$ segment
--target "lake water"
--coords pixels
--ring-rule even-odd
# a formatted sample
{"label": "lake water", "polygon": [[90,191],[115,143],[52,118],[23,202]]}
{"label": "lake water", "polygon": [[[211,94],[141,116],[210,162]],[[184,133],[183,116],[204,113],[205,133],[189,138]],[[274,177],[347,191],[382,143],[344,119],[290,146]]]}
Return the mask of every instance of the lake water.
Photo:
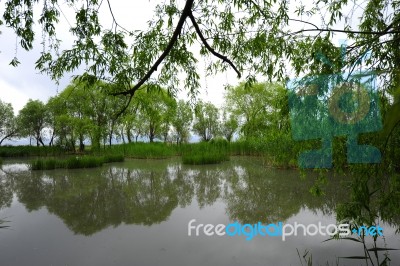
{"label": "lake water", "polygon": [[[188,222],[195,218],[194,226],[200,224],[261,223],[268,224],[281,222],[285,224],[337,224],[334,210],[337,205],[348,199],[349,193],[345,188],[348,181],[344,178],[331,178],[324,196],[316,197],[310,194],[309,190],[316,176],[311,172],[302,179],[298,171],[267,168],[259,158],[235,157],[228,162],[219,165],[193,166],[182,165],[179,159],[159,160],[131,160],[121,163],[108,164],[100,168],[75,170],[30,171],[23,161],[4,161],[0,173],[0,219],[5,219],[9,228],[0,229],[0,265],[199,265],[301,265],[301,256],[308,251],[308,258],[311,254],[314,265],[336,265],[338,257],[364,255],[362,244],[347,240],[335,240],[324,242],[330,236],[314,235],[287,236],[284,242],[280,236],[256,236],[248,241],[245,235],[206,236],[200,229],[199,236],[195,236],[195,230],[188,236]],[[400,236],[395,234],[395,228],[383,223],[384,239],[378,238],[378,245],[393,248],[400,248]],[[400,251],[389,251],[391,265],[400,265]],[[339,265],[365,265],[365,261],[344,259],[339,259]],[[379,252],[382,260],[384,252]],[[372,241],[368,240],[366,244],[371,245]]]}

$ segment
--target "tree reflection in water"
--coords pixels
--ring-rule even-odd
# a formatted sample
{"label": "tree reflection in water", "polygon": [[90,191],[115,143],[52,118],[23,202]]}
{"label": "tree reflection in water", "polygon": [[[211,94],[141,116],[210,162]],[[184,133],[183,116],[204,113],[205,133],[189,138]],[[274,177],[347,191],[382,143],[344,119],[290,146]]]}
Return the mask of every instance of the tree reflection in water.
{"label": "tree reflection in water", "polygon": [[45,207],[52,213],[61,218],[68,227],[76,234],[90,235],[110,226],[116,227],[123,223],[127,224],[150,225],[160,223],[168,219],[175,208],[189,206],[195,200],[200,208],[212,205],[219,200],[226,205],[226,212],[230,220],[245,223],[270,223],[283,222],[300,212],[304,208],[325,214],[332,214],[339,203],[349,201],[348,193],[343,182],[347,181],[338,177],[330,178],[322,196],[316,198],[308,191],[317,176],[310,172],[305,180],[301,178],[298,171],[290,170],[269,169],[264,167],[261,160],[254,158],[233,159],[221,165],[194,166],[185,166],[174,160],[146,161],[128,161],[122,164],[109,165],[101,168],[86,170],[24,171],[10,173],[0,171],[0,208],[10,207],[14,193],[29,212]]}

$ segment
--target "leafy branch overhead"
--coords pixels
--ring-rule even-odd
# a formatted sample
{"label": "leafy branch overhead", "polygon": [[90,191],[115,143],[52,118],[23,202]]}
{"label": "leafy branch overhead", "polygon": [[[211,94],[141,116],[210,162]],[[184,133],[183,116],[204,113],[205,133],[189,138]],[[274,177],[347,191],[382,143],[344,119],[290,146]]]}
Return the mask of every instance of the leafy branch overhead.
{"label": "leafy branch overhead", "polygon": [[[160,2],[156,7],[146,30],[129,29],[122,25],[114,10],[112,1],[87,0],[45,1],[24,1],[6,0],[3,18],[4,24],[15,31],[21,47],[27,50],[32,50],[38,35],[34,27],[36,22],[42,29],[42,53],[35,66],[57,80],[67,73],[84,66],[86,74],[78,78],[92,82],[100,80],[115,84],[109,92],[113,95],[123,95],[131,97],[142,85],[164,87],[173,95],[183,87],[195,96],[199,85],[198,62],[201,57],[207,62],[206,75],[231,69],[238,75],[252,82],[257,74],[284,81],[292,71],[299,75],[318,73],[326,74],[345,70],[359,63],[361,58],[368,50],[373,55],[364,62],[364,66],[378,71],[385,81],[397,80],[395,70],[400,62],[397,44],[400,32],[399,2],[376,0],[349,2],[345,0],[317,0],[311,5],[305,5],[302,1],[244,0],[213,1],[209,0],[199,1],[191,0],[181,1],[173,0]],[[64,49],[57,33],[61,21],[69,24],[74,44]],[[334,39],[340,32],[349,40],[344,61]],[[113,24],[106,29],[99,10],[104,9],[111,15]],[[326,65],[315,57],[321,52],[332,64]],[[71,8],[75,14],[74,22],[65,15]],[[394,82],[382,82],[388,91],[395,86]],[[18,66],[18,53],[11,63]],[[200,45],[200,54],[195,50],[196,44]]]}

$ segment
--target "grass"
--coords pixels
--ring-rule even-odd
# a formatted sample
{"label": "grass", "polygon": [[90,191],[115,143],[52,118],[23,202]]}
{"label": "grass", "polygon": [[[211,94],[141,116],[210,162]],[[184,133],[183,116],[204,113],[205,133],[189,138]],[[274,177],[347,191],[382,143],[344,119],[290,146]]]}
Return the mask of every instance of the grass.
{"label": "grass", "polygon": [[215,140],[207,143],[205,142],[190,144],[183,145],[180,147],[180,151],[182,158],[183,165],[184,164],[198,165],[205,164],[215,164],[220,163],[224,161],[228,161],[230,153],[229,152],[229,146],[228,142],[221,140]]}
{"label": "grass", "polygon": [[40,157],[45,156],[55,156],[62,155],[66,152],[60,147],[54,146],[48,147],[50,146],[38,146],[40,147],[34,146],[0,146],[0,157],[17,157],[38,156]]}
{"label": "grass", "polygon": [[48,159],[37,159],[31,162],[30,165],[31,170],[44,170],[63,169],[61,168],[67,169],[90,168],[101,167],[104,163],[119,162],[124,161],[124,157],[119,155],[109,155],[100,157],[94,156],[90,156],[72,157],[64,160],[52,159],[54,158]]}
{"label": "grass", "polygon": [[240,140],[233,142],[230,143],[230,154],[236,156],[236,155],[241,156],[260,156],[264,155],[264,150],[265,150],[264,146],[262,142],[250,139],[251,140]]}
{"label": "grass", "polygon": [[103,159],[104,163],[121,162],[125,161],[124,160],[124,156],[122,155],[106,155],[102,157],[104,158]]}
{"label": "grass", "polygon": [[[244,139],[229,143],[220,137],[207,142],[184,144],[179,145],[163,143],[145,143],[141,142],[115,145],[96,151],[87,150],[84,155],[78,155],[81,157],[71,157],[67,160],[56,158],[67,155],[66,151],[59,147],[12,146],[6,146],[0,147],[0,157],[23,157],[27,156],[42,157],[46,156],[51,158],[44,160],[36,160],[31,163],[32,169],[81,168],[85,168],[96,167],[108,162],[122,161],[124,158],[145,159],[163,159],[175,156],[181,156],[184,164],[214,164],[229,160],[229,156],[262,156],[269,165],[277,167],[295,167],[297,164],[297,156],[300,151],[305,149],[304,143],[298,143],[293,141],[290,135],[286,134],[273,134],[262,137]],[[98,159],[98,157],[102,157],[101,163]]]}
{"label": "grass", "polygon": [[171,157],[177,155],[176,146],[174,145],[162,143],[142,143],[134,143],[115,145],[109,147],[104,150],[104,155],[121,155],[127,158],[144,159],[162,159]]}

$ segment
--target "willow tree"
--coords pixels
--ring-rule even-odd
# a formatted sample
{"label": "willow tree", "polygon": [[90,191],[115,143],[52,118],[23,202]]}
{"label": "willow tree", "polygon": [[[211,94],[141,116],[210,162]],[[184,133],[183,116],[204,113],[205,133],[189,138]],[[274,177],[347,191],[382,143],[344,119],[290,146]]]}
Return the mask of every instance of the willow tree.
{"label": "willow tree", "polygon": [[21,109],[18,115],[17,120],[19,131],[20,136],[25,137],[33,137],[36,141],[37,146],[45,146],[43,141],[45,128],[47,125],[47,110],[45,104],[39,100],[35,100],[29,99],[25,106]]}
{"label": "willow tree", "polygon": [[219,132],[219,111],[217,107],[210,102],[205,102],[199,101],[195,107],[195,119],[193,125],[193,131],[199,136],[200,136],[203,141],[208,141],[217,136]]}
{"label": "willow tree", "polygon": [[10,139],[15,136],[16,136],[17,132],[17,127],[13,109],[12,105],[10,103],[6,103],[0,100],[0,146],[4,140]]}

